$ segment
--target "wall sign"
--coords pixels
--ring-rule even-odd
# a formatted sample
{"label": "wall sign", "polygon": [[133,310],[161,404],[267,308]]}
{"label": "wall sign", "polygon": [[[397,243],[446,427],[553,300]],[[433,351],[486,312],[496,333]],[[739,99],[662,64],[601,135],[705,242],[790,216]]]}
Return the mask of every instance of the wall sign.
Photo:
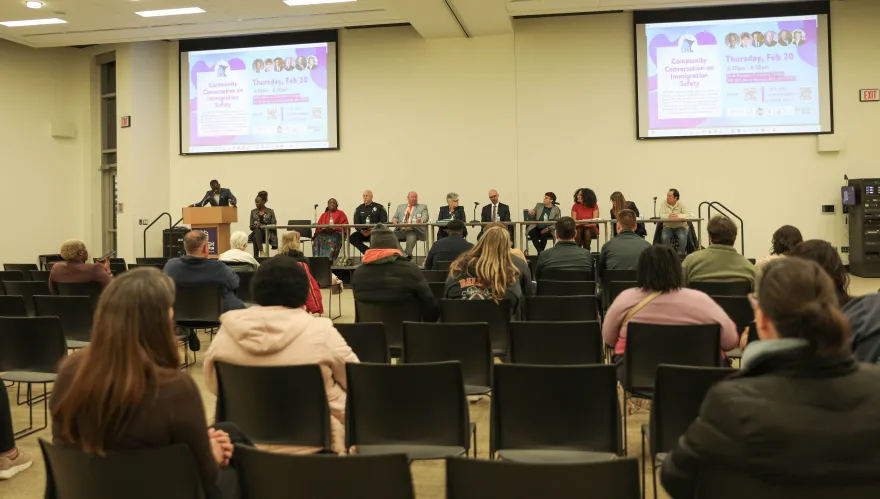
{"label": "wall sign", "polygon": [[876,102],[880,101],[880,89],[861,89],[860,92],[860,102]]}
{"label": "wall sign", "polygon": [[121,119],[121,126],[122,128],[126,128],[131,126],[131,117],[129,116],[122,116]]}

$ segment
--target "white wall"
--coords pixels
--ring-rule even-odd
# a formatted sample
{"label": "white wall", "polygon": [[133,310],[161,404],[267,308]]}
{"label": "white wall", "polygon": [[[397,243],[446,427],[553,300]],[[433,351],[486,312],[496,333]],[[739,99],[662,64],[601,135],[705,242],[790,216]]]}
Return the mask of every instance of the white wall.
{"label": "white wall", "polygon": [[[85,181],[87,167],[84,154],[90,135],[88,120],[89,79],[87,58],[75,49],[52,49],[38,50],[0,40],[0,115],[0,198],[4,207],[0,212],[0,225],[3,235],[0,239],[0,263],[36,263],[36,254],[57,253],[62,241],[69,238],[83,238],[87,230],[85,218],[93,194]],[[76,138],[52,138],[52,122],[75,128]]]}

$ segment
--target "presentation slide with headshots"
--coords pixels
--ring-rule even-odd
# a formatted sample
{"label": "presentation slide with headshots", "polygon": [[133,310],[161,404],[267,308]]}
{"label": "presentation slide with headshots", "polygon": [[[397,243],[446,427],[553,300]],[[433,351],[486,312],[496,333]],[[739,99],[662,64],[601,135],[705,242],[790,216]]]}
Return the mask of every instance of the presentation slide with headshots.
{"label": "presentation slide with headshots", "polygon": [[640,138],[652,138],[694,136],[802,133],[821,133],[830,127],[830,105],[822,101],[828,85],[827,40],[820,40],[827,32],[827,25],[820,28],[820,17],[826,24],[825,16],[809,15],[805,16],[648,24],[639,27],[643,34],[639,69],[644,81],[640,88]]}
{"label": "presentation slide with headshots", "polygon": [[210,153],[336,148],[335,72],[335,43],[311,43],[309,44],[188,52],[181,68],[189,71],[188,94],[183,96],[189,103],[189,111],[183,114],[181,134],[187,134],[182,153]]}

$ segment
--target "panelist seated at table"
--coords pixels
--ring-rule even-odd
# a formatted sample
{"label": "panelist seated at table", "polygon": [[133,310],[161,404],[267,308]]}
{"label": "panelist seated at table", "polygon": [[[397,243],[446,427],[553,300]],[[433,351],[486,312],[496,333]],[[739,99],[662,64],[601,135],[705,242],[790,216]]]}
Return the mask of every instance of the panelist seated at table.
{"label": "panelist seated at table", "polygon": [[[528,212],[531,219],[548,222],[557,220],[561,218],[561,211],[556,202],[556,195],[552,192],[545,193],[543,202],[536,204],[535,208]],[[545,249],[548,240],[554,239],[555,226],[550,223],[542,223],[544,224],[531,225],[527,235],[533,243],[539,255]]]}
{"label": "panelist seated at table", "polygon": [[[498,201],[500,197],[498,191],[493,189],[488,192],[490,204],[483,206],[481,213],[481,222],[511,222],[511,217],[509,206]],[[514,227],[510,224],[507,228],[510,234],[511,244],[514,240]],[[482,236],[486,229],[485,225],[478,236],[478,240]]]}
{"label": "panelist seated at table", "polygon": [[198,202],[191,206],[203,206],[207,204],[211,206],[237,206],[237,199],[228,188],[222,188],[220,184],[217,180],[211,180],[210,185],[211,189],[205,193],[204,197]]}
{"label": "panelist seated at table", "polygon": [[680,192],[676,189],[670,189],[667,194],[666,201],[661,205],[659,213],[660,218],[667,220],[663,224],[663,228],[661,232],[661,244],[670,245],[673,235],[679,240],[678,253],[683,256],[686,254],[688,231],[688,226],[686,222],[676,222],[675,220],[682,218],[687,218],[689,210],[684,204],[680,202]]}
{"label": "panelist seated at table", "polygon": [[[429,216],[428,209],[426,205],[418,203],[418,194],[414,191],[410,191],[407,197],[407,203],[399,205],[392,220],[393,224],[420,223],[424,223],[428,222]],[[405,259],[411,259],[413,248],[418,240],[426,240],[424,226],[406,226],[402,227],[397,227],[394,232],[399,241],[406,241],[405,254]]]}
{"label": "panelist seated at table", "polygon": [[[447,205],[440,208],[439,214],[437,220],[439,222],[451,220],[458,220],[462,222],[467,222],[467,217],[464,208],[460,206],[458,193],[451,192],[446,196]],[[437,236],[438,240],[448,236],[447,227],[442,226],[438,229]],[[462,227],[462,233],[463,237],[467,238],[467,231],[466,227]]]}
{"label": "panelist seated at table", "polygon": [[[373,225],[387,222],[387,213],[384,207],[380,204],[373,202],[373,193],[369,189],[363,192],[363,203],[356,208],[353,218],[353,224],[366,224]],[[372,231],[371,227],[354,230],[349,237],[349,243],[357,248],[362,254],[366,253],[368,248],[364,243],[369,242]]]}
{"label": "panelist seated at table", "polygon": [[[343,228],[325,228],[323,229],[316,229],[313,239],[313,252],[315,256],[324,257],[329,257],[331,261],[335,261],[339,254],[342,244]],[[344,225],[349,223],[346,215],[343,211],[338,209],[338,204],[335,198],[329,199],[324,213],[319,218],[318,225]]]}

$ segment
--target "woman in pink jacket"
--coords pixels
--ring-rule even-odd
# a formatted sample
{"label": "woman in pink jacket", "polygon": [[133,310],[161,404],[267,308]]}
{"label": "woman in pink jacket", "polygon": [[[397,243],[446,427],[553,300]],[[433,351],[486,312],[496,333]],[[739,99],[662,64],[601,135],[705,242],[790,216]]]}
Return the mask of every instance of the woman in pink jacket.
{"label": "woman in pink jacket", "polygon": [[[220,361],[240,365],[271,366],[318,364],[324,376],[331,417],[331,430],[333,451],[344,454],[346,390],[345,363],[360,361],[329,320],[312,316],[304,308],[309,291],[309,282],[307,274],[293,258],[273,258],[262,264],[253,277],[253,299],[258,306],[227,312],[221,316],[221,327],[207,352],[204,365],[206,384],[211,393],[217,394],[217,380],[214,362]],[[260,446],[267,450],[287,453],[306,452],[311,450],[289,446]]]}

